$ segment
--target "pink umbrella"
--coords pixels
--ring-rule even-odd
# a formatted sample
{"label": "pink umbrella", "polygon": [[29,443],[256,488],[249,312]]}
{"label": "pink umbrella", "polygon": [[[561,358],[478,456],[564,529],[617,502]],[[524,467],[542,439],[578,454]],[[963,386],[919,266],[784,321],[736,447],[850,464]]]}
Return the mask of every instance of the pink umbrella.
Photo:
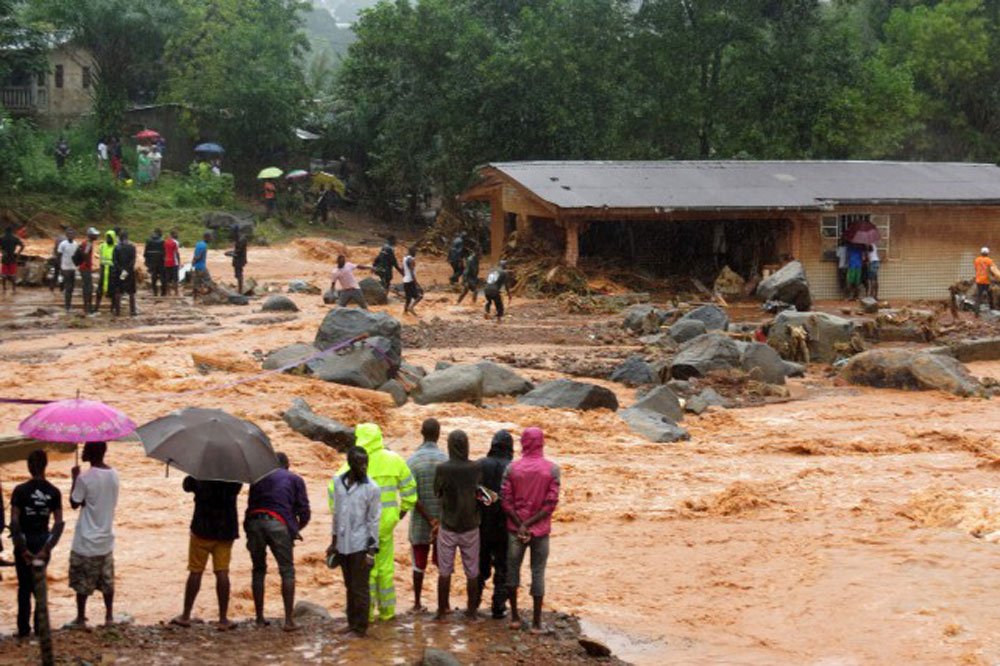
{"label": "pink umbrella", "polygon": [[19,429],[25,436],[48,442],[69,442],[73,443],[114,440],[130,435],[136,428],[136,424],[121,412],[101,402],[77,398],[53,402],[40,408],[19,424]]}
{"label": "pink umbrella", "polygon": [[875,245],[879,243],[881,239],[881,235],[877,227],[870,222],[862,221],[850,225],[847,229],[844,235],[847,242],[862,245]]}

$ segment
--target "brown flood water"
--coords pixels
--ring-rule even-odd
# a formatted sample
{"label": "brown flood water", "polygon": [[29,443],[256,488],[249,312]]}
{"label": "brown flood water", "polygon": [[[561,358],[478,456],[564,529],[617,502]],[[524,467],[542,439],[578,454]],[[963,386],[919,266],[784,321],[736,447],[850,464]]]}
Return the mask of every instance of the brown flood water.
{"label": "brown flood water", "polygon": [[[1000,528],[995,435],[1000,419],[991,401],[958,399],[945,395],[837,387],[817,370],[792,385],[795,401],[749,409],[713,411],[685,420],[691,442],[656,445],[637,439],[613,413],[542,410],[497,398],[485,410],[468,405],[393,408],[385,395],[284,375],[212,393],[176,398],[177,393],[252,375],[260,365],[253,354],[311,338],[326,311],[318,296],[292,295],[303,311],[289,321],[268,323],[258,306],[193,309],[186,302],[141,300],[139,319],[110,324],[106,315],[66,328],[62,315],[25,316],[40,306],[59,306],[58,295],[34,288],[0,303],[0,323],[32,321],[24,330],[0,330],[0,380],[3,397],[64,398],[79,392],[115,404],[140,423],[185,405],[221,407],[260,424],[308,483],[314,518],[297,550],[299,596],[343,613],[342,581],[322,563],[330,527],[324,485],[343,457],[290,431],[279,417],[294,396],[306,397],[315,410],[350,424],[367,419],[383,425],[389,447],[406,456],[417,446],[420,421],[431,415],[470,434],[474,456],[485,455],[493,431],[541,425],[547,433],[547,454],[562,464],[564,483],[548,571],[548,606],[583,616],[585,631],[608,642],[622,659],[644,664],[691,663],[769,664],[988,663],[1000,662],[1000,551],[988,533]],[[108,460],[123,479],[116,529],[117,609],[145,624],[167,620],[181,610],[191,501],[180,489],[182,475],[146,458],[136,443],[113,443]],[[502,334],[471,305],[456,306],[442,286],[421,306],[424,326],[464,321],[466,334],[441,347],[404,351],[408,360],[432,367],[436,359],[471,360],[503,353],[571,353],[583,358],[602,349],[577,343],[572,333],[593,323],[593,317],[556,315],[544,304],[516,300]],[[289,247],[252,249],[247,273],[264,283],[306,278],[325,289],[332,246],[305,240]],[[73,596],[67,585],[68,546],[76,515],[68,510],[68,531],[50,566],[52,622],[60,625],[73,617]],[[234,551],[232,616],[251,616],[249,559],[241,541]],[[401,611],[412,605],[406,527],[396,530],[397,591]],[[11,571],[0,584],[0,628],[13,629],[15,582]],[[4,405],[1,431],[12,434],[32,407]],[[53,460],[49,476],[66,494],[72,457]],[[438,259],[421,266],[425,285],[446,283],[447,267]],[[0,467],[5,494],[27,476],[22,464]],[[200,374],[190,356],[195,352],[230,370]],[[272,572],[267,593],[268,614],[279,615],[278,579]],[[206,585],[195,613],[211,619],[214,600]],[[1000,363],[972,364],[974,374],[1000,376]],[[212,274],[226,276],[229,270],[221,253],[212,253]],[[528,370],[528,377],[547,380],[553,372]],[[626,406],[634,393],[613,386]],[[375,252],[368,248],[352,258],[367,262]],[[386,310],[398,317],[402,305],[393,299]]]}

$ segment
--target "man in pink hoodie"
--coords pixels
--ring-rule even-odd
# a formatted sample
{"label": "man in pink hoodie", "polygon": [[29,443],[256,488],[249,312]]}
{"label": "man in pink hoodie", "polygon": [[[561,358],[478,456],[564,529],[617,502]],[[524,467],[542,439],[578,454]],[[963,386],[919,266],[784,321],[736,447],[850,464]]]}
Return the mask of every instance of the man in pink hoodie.
{"label": "man in pink hoodie", "polygon": [[551,530],[551,517],[558,503],[560,484],[559,466],[543,457],[544,435],[540,428],[532,427],[525,430],[521,437],[522,457],[508,466],[504,474],[501,486],[501,505],[506,516],[509,535],[507,584],[511,610],[510,628],[519,630],[522,626],[518,611],[517,598],[521,567],[526,551],[530,548],[531,592],[534,604],[531,633],[544,633],[541,623],[544,588],[544,574],[549,551],[549,537]]}

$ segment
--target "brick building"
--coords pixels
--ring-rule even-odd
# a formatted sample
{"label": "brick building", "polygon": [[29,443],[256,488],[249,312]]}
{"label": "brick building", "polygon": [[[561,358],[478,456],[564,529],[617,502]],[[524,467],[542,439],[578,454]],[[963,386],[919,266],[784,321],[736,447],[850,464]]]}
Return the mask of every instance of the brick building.
{"label": "brick building", "polygon": [[95,66],[90,52],[75,45],[67,36],[55,35],[49,37],[45,68],[41,71],[14,70],[5,81],[0,81],[0,104],[10,115],[33,117],[42,128],[57,129],[90,113],[93,106],[93,88],[95,73]]}
{"label": "brick building", "polygon": [[804,263],[815,299],[838,299],[835,248],[848,223],[866,219],[881,229],[880,297],[900,299],[941,298],[948,285],[973,275],[972,262],[982,245],[1000,246],[1000,167],[988,164],[892,162],[780,161],[699,161],[695,162],[522,162],[489,164],[479,169],[480,181],[462,195],[461,200],[489,202],[491,213],[491,254],[495,260],[512,239],[542,245],[562,254],[570,266],[580,261],[623,260],[663,275],[686,272],[709,278],[723,265],[729,265],[747,279],[794,257]]}

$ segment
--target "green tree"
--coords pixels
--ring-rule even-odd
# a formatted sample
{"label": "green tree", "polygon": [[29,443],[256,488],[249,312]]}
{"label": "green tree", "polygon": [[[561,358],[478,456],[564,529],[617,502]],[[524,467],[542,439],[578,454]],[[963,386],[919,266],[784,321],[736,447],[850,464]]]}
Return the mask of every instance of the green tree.
{"label": "green tree", "polygon": [[17,0],[0,0],[0,81],[5,80],[14,70],[38,71],[44,66],[45,41],[43,34],[32,25],[25,15],[25,4]]}
{"label": "green tree", "polygon": [[292,137],[293,128],[303,116],[306,90],[301,60],[308,44],[301,30],[300,12],[307,6],[296,0],[219,0],[209,3],[198,0],[182,0],[184,15],[180,27],[167,45],[168,79],[166,98],[186,105],[192,110],[191,119],[195,126],[202,123],[216,131],[241,183],[246,184],[249,174],[255,169],[281,159]]}

